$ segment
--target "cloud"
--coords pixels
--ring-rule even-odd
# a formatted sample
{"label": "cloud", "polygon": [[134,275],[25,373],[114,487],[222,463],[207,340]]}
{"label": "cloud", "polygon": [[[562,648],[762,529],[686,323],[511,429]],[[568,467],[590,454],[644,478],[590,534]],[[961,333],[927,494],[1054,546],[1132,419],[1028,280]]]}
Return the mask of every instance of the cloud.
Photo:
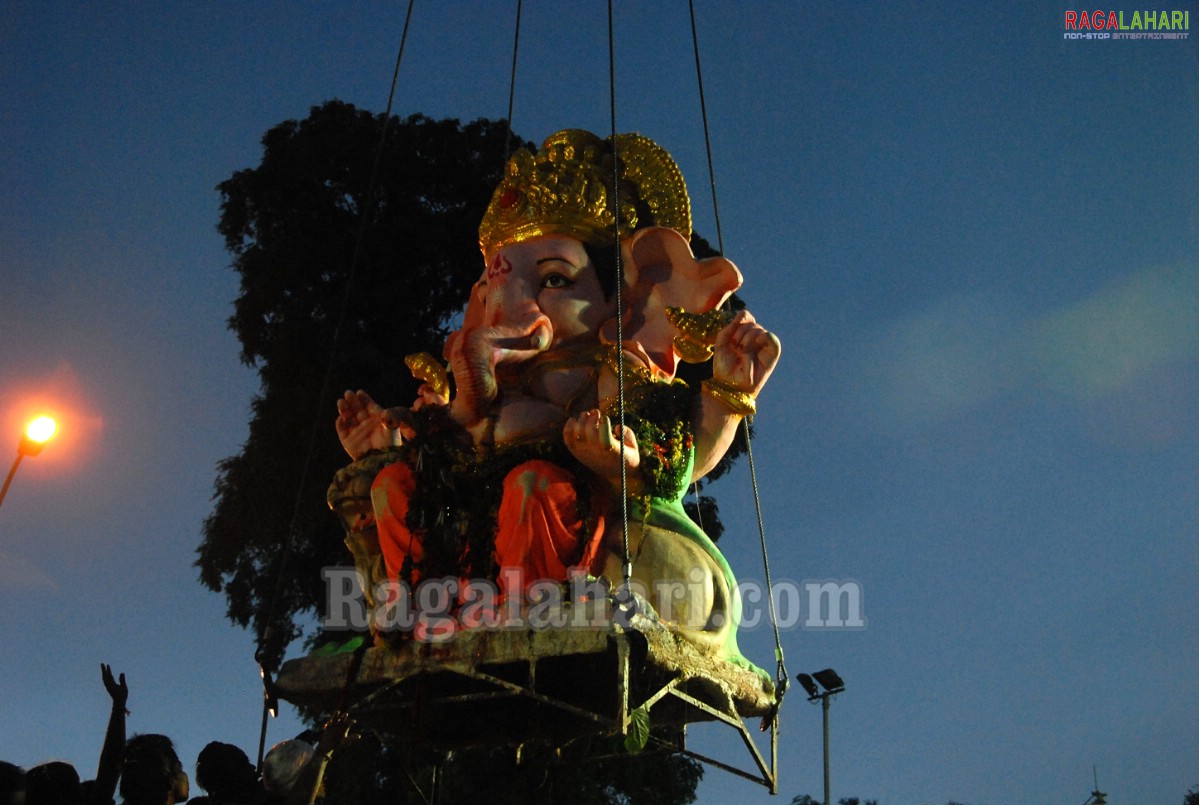
{"label": "cloud", "polygon": [[0,551],[0,589],[57,591],[59,587],[58,583],[34,564],[23,559]]}
{"label": "cloud", "polygon": [[995,298],[979,295],[959,295],[941,298],[926,308],[892,323],[871,338],[866,348],[858,385],[867,399],[874,398],[878,417],[910,424],[938,420],[976,406],[996,396],[1013,382],[1014,365],[1009,344],[1013,341],[1016,323]]}
{"label": "cloud", "polygon": [[1146,384],[1156,384],[1172,367],[1199,360],[1199,269],[1177,266],[1147,269],[1119,278],[1085,297],[1035,315],[1014,299],[986,294],[944,296],[921,310],[889,323],[867,340],[852,383],[877,426],[892,427],[935,422],[978,408],[1004,394],[1024,399],[1047,394],[1061,399],[1090,402],[1144,396]]}
{"label": "cloud", "polygon": [[1028,368],[1041,382],[1054,391],[1077,397],[1127,390],[1140,376],[1166,364],[1189,360],[1199,355],[1199,271],[1175,268],[1145,270],[1117,282],[1080,301],[1030,323],[1020,346],[1027,349]]}

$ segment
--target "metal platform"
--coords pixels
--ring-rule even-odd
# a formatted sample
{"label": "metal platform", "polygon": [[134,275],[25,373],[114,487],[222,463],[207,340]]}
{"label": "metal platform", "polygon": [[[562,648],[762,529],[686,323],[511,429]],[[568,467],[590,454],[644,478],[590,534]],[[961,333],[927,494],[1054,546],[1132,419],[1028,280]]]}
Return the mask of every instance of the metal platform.
{"label": "metal platform", "polygon": [[[276,684],[281,699],[325,713],[345,708],[361,726],[434,749],[544,741],[558,747],[584,736],[626,734],[647,720],[657,736],[666,733],[680,736],[669,748],[760,783],[777,793],[777,701],[773,682],[758,670],[743,667],[700,651],[654,618],[634,614],[625,627],[600,619],[605,626],[572,628],[480,628],[460,631],[446,642],[430,643],[406,639],[355,654],[295,659],[283,664]],[[717,721],[739,732],[757,769],[753,772],[687,750],[683,738],[688,723]],[[771,734],[770,762],[763,758],[742,720],[760,718]]]}

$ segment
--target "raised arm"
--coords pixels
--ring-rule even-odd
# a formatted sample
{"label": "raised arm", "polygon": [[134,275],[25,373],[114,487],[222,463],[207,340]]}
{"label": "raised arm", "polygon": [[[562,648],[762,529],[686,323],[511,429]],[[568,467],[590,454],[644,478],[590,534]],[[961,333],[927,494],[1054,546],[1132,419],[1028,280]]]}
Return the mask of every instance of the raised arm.
{"label": "raised arm", "polygon": [[108,803],[114,799],[117,786],[122,770],[122,760],[125,743],[128,689],[124,673],[120,674],[119,681],[115,680],[108,664],[101,664],[102,680],[105,687],[112,700],[112,708],[97,769],[95,787],[93,791],[93,803]]}
{"label": "raised arm", "polygon": [[696,452],[693,480],[701,478],[713,469],[731,445],[741,419],[755,412],[755,400],[777,364],[781,351],[779,339],[761,326],[748,311],[741,310],[718,335],[714,349],[712,378],[703,383],[696,433]]}

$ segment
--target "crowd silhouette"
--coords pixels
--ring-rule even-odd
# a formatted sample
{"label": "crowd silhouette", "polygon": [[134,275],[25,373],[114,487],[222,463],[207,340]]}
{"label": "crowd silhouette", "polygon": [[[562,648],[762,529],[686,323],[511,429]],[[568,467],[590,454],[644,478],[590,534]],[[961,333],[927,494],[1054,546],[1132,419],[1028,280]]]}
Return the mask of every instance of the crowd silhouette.
{"label": "crowd silhouette", "polygon": [[262,758],[261,769],[255,766],[242,749],[215,740],[204,747],[195,762],[195,784],[206,793],[191,798],[190,780],[170,738],[160,734],[138,734],[126,739],[128,687],[123,673],[114,678],[110,665],[101,665],[101,679],[113,703],[95,778],[84,782],[73,765],[57,759],[25,769],[11,762],[0,761],[0,805],[116,805],[118,794],[123,805],[174,805],[185,802],[197,805],[305,805],[321,800],[323,771],[333,751],[345,742],[350,722],[345,717],[332,719],[321,733],[310,732],[275,745]]}

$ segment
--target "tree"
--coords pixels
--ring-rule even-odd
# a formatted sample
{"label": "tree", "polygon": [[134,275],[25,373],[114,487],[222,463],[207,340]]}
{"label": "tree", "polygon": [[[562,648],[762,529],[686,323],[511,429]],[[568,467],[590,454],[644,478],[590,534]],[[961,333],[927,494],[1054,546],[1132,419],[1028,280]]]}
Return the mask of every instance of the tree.
{"label": "tree", "polygon": [[[335,396],[347,387],[368,388],[379,399],[397,404],[413,399],[418,385],[402,362],[406,354],[427,350],[438,354],[451,320],[478,274],[477,226],[502,169],[507,127],[484,119],[467,125],[417,116],[392,121],[382,142],[375,198],[366,198],[385,120],[344,103],[330,102],[314,108],[306,120],[282,122],[264,135],[262,163],[218,185],[222,200],[220,230],[242,283],[229,324],[242,344],[241,360],[258,371],[262,388],[253,401],[249,435],[241,453],[219,463],[214,512],[205,520],[197,564],[203,585],[226,594],[229,619],[266,636],[267,655],[275,661],[299,631],[294,622],[299,613],[318,611],[322,594],[320,567],[346,562],[341,530],[325,505],[325,486],[345,460],[332,429]],[[280,560],[290,538],[287,567]]]}
{"label": "tree", "polygon": [[[228,618],[258,633],[265,661],[273,667],[300,630],[296,620],[321,608],[321,567],[349,563],[340,525],[324,504],[327,484],[346,459],[333,432],[334,400],[344,388],[364,388],[389,405],[413,400],[418,384],[402,361],[410,352],[438,353],[481,267],[476,231],[509,150],[526,144],[510,136],[503,122],[384,118],[335,101],[313,108],[306,120],[282,122],[265,133],[261,165],[238,172],[218,186],[222,200],[219,228],[242,284],[229,325],[241,341],[241,361],[257,370],[262,386],[252,403],[249,436],[240,453],[218,464],[214,510],[205,521],[196,563],[203,585],[226,596]],[[635,803],[692,801],[703,767],[681,756],[650,756],[591,764],[557,762],[548,756],[516,765],[508,752],[475,750],[435,760],[372,739],[340,752],[330,768],[330,802],[420,802],[437,766],[446,769],[447,801],[496,800],[500,789],[522,793],[521,802]],[[378,151],[376,190],[368,196]]]}
{"label": "tree", "polygon": [[1196,786],[1188,790],[1188,791],[1184,798],[1183,805],[1199,805],[1199,786]]}

